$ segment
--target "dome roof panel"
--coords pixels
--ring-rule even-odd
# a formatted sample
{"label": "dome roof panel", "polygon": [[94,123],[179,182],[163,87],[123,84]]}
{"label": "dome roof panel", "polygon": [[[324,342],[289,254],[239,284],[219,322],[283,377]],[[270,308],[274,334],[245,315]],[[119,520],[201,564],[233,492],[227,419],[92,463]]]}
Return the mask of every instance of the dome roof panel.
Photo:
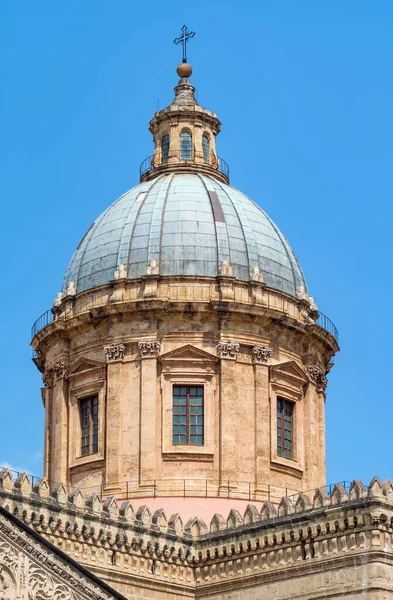
{"label": "dome roof panel", "polygon": [[149,263],[153,258],[158,262],[160,275],[210,276],[214,277],[220,274],[220,265],[224,260],[231,264],[234,278],[249,281],[252,268],[258,267],[267,285],[296,296],[298,286],[303,285],[307,289],[303,274],[296,258],[286,239],[265,213],[251,200],[239,191],[209,176],[189,173],[175,173],[161,176],[138,185],[122,196],[95,221],[82,239],[71,260],[64,279],[64,290],[72,280],[78,292],[111,282],[118,264],[125,264],[129,278],[137,278],[145,274]]}

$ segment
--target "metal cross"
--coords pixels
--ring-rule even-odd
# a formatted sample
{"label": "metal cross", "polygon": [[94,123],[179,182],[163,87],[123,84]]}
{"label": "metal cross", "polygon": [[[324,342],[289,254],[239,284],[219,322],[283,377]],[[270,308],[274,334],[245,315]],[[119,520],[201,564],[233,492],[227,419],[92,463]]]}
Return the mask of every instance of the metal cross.
{"label": "metal cross", "polygon": [[182,31],[182,35],[175,39],[174,42],[176,44],[182,43],[183,45],[183,63],[187,63],[186,52],[186,47],[187,41],[193,37],[194,37],[195,33],[196,32],[188,32],[187,30],[187,26],[183,24]]}

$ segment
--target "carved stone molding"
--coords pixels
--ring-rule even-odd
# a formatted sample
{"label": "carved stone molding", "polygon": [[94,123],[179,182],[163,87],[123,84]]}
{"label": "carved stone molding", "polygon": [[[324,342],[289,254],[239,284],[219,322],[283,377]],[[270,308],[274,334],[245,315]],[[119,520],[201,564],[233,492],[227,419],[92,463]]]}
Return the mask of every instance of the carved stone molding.
{"label": "carved stone molding", "polygon": [[126,349],[125,345],[121,343],[122,344],[115,344],[108,346],[104,346],[104,351],[106,355],[107,362],[112,362],[116,361],[121,360],[124,358],[125,350]]}
{"label": "carved stone molding", "polygon": [[317,391],[325,391],[328,383],[325,370],[322,366],[316,363],[307,363],[304,368],[309,377],[311,381],[316,387]]}
{"label": "carved stone molding", "polygon": [[269,359],[272,354],[273,350],[272,349],[268,347],[258,346],[254,346],[252,350],[252,360],[253,364],[267,364]]}
{"label": "carved stone molding", "polygon": [[29,598],[39,598],[43,600],[81,600],[87,597],[93,600],[108,600],[115,597],[89,579],[72,566],[67,564],[52,551],[45,548],[31,536],[21,531],[4,517],[0,515],[0,561],[2,565],[0,575],[0,598],[16,597],[13,583],[3,568],[3,564],[15,581],[19,580],[19,585],[25,598],[25,592],[29,591]]}
{"label": "carved stone molding", "polygon": [[156,340],[150,341],[142,341],[138,343],[139,348],[142,358],[154,358],[158,356],[160,352],[162,345],[160,341]]}
{"label": "carved stone molding", "polygon": [[237,353],[240,351],[240,346],[239,342],[233,341],[228,342],[220,341],[217,345],[217,351],[220,358],[225,359],[236,360]]}

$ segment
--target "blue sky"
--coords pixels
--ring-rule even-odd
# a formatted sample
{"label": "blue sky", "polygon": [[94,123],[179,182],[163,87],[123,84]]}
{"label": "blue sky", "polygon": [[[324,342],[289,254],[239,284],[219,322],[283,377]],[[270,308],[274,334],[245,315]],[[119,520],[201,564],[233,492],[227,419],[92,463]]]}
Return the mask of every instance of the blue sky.
{"label": "blue sky", "polygon": [[31,361],[30,328],[37,317],[51,306],[74,248],[93,220],[123,192],[138,183],[138,164],[153,151],[147,127],[159,100],[161,108],[171,102],[181,50],[172,43],[184,22],[197,32],[188,49],[200,104],[216,112],[224,125],[218,140],[218,152],[231,166],[231,183],[249,195],[275,220],[294,248],[319,307],[338,325],[341,349],[331,373],[326,406],[327,482],[359,478],[367,482],[377,473],[382,478],[393,477],[390,455],[390,420],[393,320],[389,313],[392,300],[392,226],[393,98],[392,53],[393,5],[391,1],[332,0],[210,1],[168,3],[93,0],[58,2],[1,0],[0,9],[1,104],[0,185],[1,212],[0,227],[2,341],[0,404],[1,410],[0,462],[40,475],[42,462],[43,412],[40,393],[41,377]]}

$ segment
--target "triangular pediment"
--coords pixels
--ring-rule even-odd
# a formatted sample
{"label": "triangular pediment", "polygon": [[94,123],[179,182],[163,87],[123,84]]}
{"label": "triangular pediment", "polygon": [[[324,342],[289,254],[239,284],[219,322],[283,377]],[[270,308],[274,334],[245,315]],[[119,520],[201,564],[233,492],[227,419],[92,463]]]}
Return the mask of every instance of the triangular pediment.
{"label": "triangular pediment", "polygon": [[211,354],[201,349],[191,345],[192,344],[188,344],[181,347],[163,354],[160,358],[161,362],[179,361],[183,361],[192,362],[199,361],[217,362],[218,359],[217,356]]}
{"label": "triangular pediment", "polygon": [[67,371],[67,376],[69,377],[85,373],[86,372],[94,370],[101,368],[105,366],[104,362],[97,361],[91,359],[81,358],[73,364]]}
{"label": "triangular pediment", "polygon": [[277,381],[286,381],[296,387],[300,388],[304,386],[309,381],[307,376],[303,369],[294,361],[289,361],[284,363],[273,365],[269,368],[270,372],[270,378],[272,382]]}

